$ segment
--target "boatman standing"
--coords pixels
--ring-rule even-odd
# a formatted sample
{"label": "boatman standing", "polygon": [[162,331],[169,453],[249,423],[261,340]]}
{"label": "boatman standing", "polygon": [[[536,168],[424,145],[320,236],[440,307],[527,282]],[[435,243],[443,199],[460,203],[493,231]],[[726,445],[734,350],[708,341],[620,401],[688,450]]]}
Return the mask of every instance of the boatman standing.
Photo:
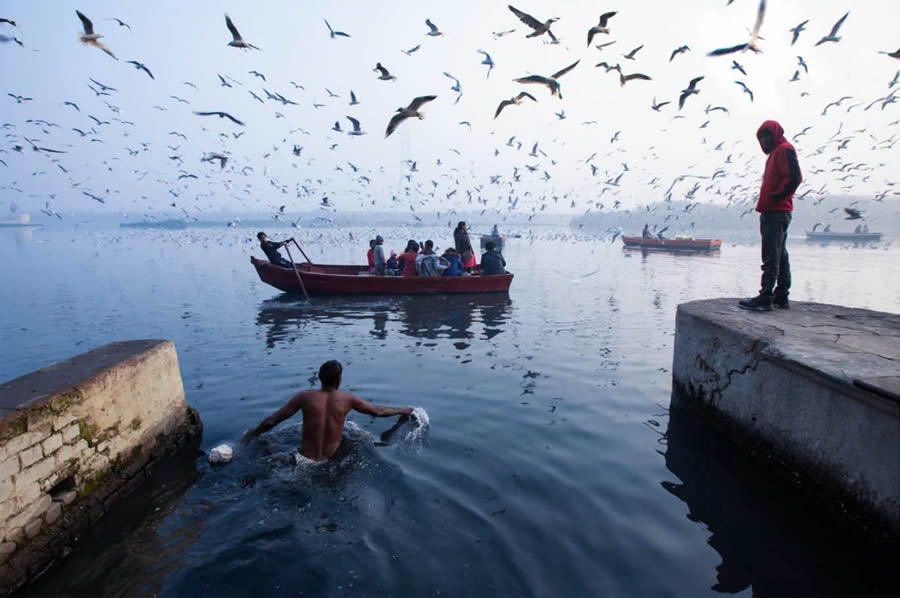
{"label": "boatman standing", "polygon": [[280,242],[269,241],[265,232],[259,232],[257,235],[262,250],[272,264],[288,268],[292,268],[293,264],[281,256],[278,249],[293,241],[293,237]]}
{"label": "boatman standing", "polygon": [[791,273],[786,243],[788,227],[791,221],[793,207],[792,197],[802,181],[802,177],[795,149],[784,137],[784,131],[780,124],[773,120],[767,120],[758,129],[757,138],[764,153],[768,155],[756,209],[760,216],[762,267],[761,287],[758,297],[739,301],[739,306],[744,309],[759,311],[771,311],[774,306],[787,309],[789,305],[788,295],[791,284]]}

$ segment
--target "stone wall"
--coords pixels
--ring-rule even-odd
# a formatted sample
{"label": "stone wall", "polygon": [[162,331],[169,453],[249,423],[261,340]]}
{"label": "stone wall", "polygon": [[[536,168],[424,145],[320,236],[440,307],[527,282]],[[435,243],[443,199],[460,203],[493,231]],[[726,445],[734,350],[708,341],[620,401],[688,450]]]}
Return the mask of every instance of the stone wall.
{"label": "stone wall", "polygon": [[840,306],[792,302],[792,309],[769,312],[748,312],[737,308],[737,299],[717,299],[681,304],[677,311],[673,371],[675,396],[703,407],[712,422],[724,425],[732,438],[782,470],[815,494],[815,505],[855,520],[874,535],[893,541],[900,537],[900,383],[900,316]]}
{"label": "stone wall", "polygon": [[0,591],[13,589],[39,572],[68,548],[72,541],[113,502],[139,485],[150,465],[184,445],[189,438],[198,438],[201,427],[197,413],[187,407],[175,347],[170,341],[144,340],[109,344],[60,363],[32,373],[0,386],[0,587]]}

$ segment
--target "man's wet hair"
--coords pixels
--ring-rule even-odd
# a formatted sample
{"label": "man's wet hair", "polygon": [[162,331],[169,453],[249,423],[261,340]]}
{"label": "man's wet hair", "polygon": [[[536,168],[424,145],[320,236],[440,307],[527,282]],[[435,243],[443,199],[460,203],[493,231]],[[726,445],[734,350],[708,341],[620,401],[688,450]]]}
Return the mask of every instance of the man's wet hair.
{"label": "man's wet hair", "polygon": [[329,360],[322,364],[319,369],[318,376],[322,386],[332,388],[337,386],[341,382],[342,366],[340,362],[336,360]]}
{"label": "man's wet hair", "polygon": [[267,236],[266,233],[262,232],[258,232],[257,235],[257,239],[261,241],[262,237]]}
{"label": "man's wet hair", "polygon": [[485,246],[486,250],[490,251],[494,249],[495,249],[496,245],[493,241],[486,241]]}

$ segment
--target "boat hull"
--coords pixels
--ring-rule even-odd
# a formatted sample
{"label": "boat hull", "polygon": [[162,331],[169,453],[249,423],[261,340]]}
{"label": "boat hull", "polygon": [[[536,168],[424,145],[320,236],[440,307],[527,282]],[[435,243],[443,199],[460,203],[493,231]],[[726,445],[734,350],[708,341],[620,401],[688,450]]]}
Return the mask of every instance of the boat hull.
{"label": "boat hull", "polygon": [[651,239],[634,236],[636,237],[622,236],[624,247],[632,247],[646,249],[680,250],[706,251],[720,249],[722,241],[718,239],[668,239],[660,240],[655,238]]}
{"label": "boat hull", "polygon": [[806,237],[808,241],[840,241],[863,242],[879,241],[882,237],[882,233],[872,232],[867,233],[839,232],[818,232],[806,231]]}
{"label": "boat hull", "polygon": [[[473,276],[446,277],[424,277],[374,276],[369,273],[367,266],[341,265],[313,265],[305,262],[296,264],[297,270],[309,295],[422,295],[476,293],[506,293],[511,284],[514,275],[482,276],[476,272]],[[302,288],[293,269],[273,265],[269,262],[251,257],[251,261],[262,281],[280,290],[290,293],[302,293]]]}

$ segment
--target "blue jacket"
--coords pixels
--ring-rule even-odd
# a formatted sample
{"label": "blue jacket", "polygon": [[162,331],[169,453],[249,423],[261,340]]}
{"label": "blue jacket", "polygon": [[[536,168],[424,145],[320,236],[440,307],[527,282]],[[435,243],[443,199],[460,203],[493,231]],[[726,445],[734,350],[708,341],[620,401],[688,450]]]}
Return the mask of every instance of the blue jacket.
{"label": "blue jacket", "polygon": [[501,275],[506,273],[505,267],[506,263],[504,258],[494,249],[483,254],[481,262],[482,271],[482,275]]}
{"label": "blue jacket", "polygon": [[455,254],[444,254],[444,258],[448,260],[450,266],[443,271],[443,276],[461,276],[463,272],[463,265],[460,256]]}

